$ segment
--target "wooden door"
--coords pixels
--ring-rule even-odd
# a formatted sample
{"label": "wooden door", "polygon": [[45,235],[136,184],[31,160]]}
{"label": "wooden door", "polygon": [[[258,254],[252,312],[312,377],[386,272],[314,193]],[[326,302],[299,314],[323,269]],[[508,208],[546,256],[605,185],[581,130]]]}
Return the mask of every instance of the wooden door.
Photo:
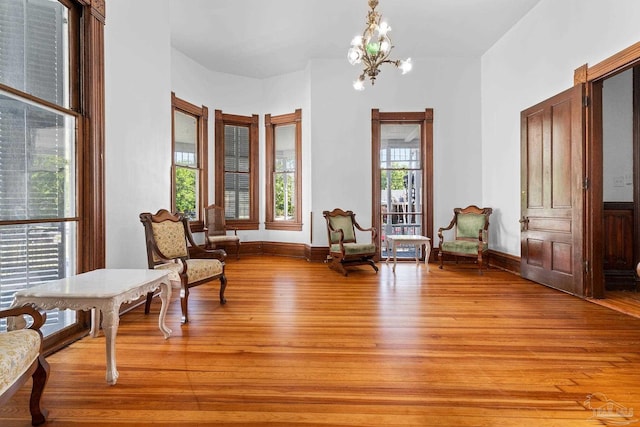
{"label": "wooden door", "polygon": [[584,85],[579,85],[527,109],[521,113],[521,253],[521,273],[522,277],[580,296],[585,296],[583,254],[583,192],[586,187],[583,159],[585,110],[583,106]]}

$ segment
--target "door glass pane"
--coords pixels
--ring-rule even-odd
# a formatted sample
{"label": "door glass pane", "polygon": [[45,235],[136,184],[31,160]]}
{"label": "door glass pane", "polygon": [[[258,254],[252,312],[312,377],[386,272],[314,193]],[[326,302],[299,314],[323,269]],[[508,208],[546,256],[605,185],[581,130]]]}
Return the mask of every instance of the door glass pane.
{"label": "door glass pane", "polygon": [[[382,124],[380,142],[380,167],[381,209],[382,235],[381,256],[387,257],[386,235],[403,235],[407,234],[422,235],[423,195],[423,176],[420,131],[420,124]],[[412,246],[398,248],[398,258],[405,257],[414,258],[416,255]]]}

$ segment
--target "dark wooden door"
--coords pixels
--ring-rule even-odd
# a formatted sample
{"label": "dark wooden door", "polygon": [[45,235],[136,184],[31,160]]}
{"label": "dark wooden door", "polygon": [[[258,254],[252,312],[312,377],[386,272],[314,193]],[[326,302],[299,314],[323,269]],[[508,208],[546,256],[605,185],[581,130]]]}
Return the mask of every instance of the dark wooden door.
{"label": "dark wooden door", "polygon": [[523,277],[582,297],[586,293],[583,281],[583,192],[586,187],[583,162],[584,128],[583,85],[579,85],[525,110],[521,114],[521,262],[521,273]]}

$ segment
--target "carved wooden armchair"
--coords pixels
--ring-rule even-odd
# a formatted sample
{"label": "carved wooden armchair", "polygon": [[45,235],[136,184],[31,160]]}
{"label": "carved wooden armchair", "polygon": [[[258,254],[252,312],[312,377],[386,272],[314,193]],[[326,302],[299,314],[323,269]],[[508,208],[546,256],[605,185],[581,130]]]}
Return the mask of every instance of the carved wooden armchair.
{"label": "carved wooden armchair", "polygon": [[[488,237],[489,217],[492,212],[492,208],[480,208],[474,205],[463,208],[455,208],[453,218],[448,226],[439,228],[438,232],[439,242],[439,251],[438,256],[440,260],[440,264],[439,268],[442,269],[445,255],[449,255],[454,256],[457,263],[457,257],[467,257],[474,258],[477,262],[479,267],[479,271],[482,272],[484,259],[488,257]],[[448,241],[444,241],[444,231],[453,230],[453,239]]]}
{"label": "carved wooden armchair", "polygon": [[[172,286],[180,289],[182,316],[182,323],[188,322],[188,306],[189,288],[218,279],[221,283],[219,295],[220,303],[225,305],[226,301],[224,294],[227,282],[224,270],[225,250],[204,250],[194,242],[189,226],[188,219],[181,214],[173,214],[162,208],[156,214],[144,213],[140,214],[140,219],[144,226],[147,251],[148,265],[149,269],[162,269],[169,270],[169,276]],[[153,293],[148,293],[145,307],[145,313],[149,312]]]}
{"label": "carved wooden armchair", "polygon": [[[12,321],[13,329],[5,333],[0,333],[0,405],[6,403],[31,377],[32,381],[32,388],[29,405],[33,426],[43,424],[46,420],[47,411],[41,408],[40,402],[49,374],[49,365],[43,356],[42,349],[43,336],[40,329],[46,320],[46,313],[29,306],[24,306],[0,310],[0,318],[18,317],[19,321]],[[27,327],[27,323],[23,316],[29,316],[32,320],[31,325]]]}
{"label": "carved wooden armchair", "polygon": [[[355,219],[355,214],[351,211],[344,211],[338,208],[331,211],[323,211],[323,216],[326,218],[329,244],[329,253],[331,260],[329,264],[330,268],[347,276],[348,274],[346,267],[358,265],[370,265],[377,273],[378,269],[373,259],[378,250],[376,243],[377,234],[375,228],[362,228]],[[358,243],[356,240],[356,233],[355,229],[365,232],[371,232],[371,243]]]}
{"label": "carved wooden armchair", "polygon": [[[214,205],[210,205],[205,208],[205,244],[207,249],[213,249],[220,245],[234,244],[236,248],[236,259],[239,259],[240,245],[240,240],[237,234],[237,227],[228,228],[226,225],[224,207]],[[227,235],[227,229],[233,230],[233,235]]]}

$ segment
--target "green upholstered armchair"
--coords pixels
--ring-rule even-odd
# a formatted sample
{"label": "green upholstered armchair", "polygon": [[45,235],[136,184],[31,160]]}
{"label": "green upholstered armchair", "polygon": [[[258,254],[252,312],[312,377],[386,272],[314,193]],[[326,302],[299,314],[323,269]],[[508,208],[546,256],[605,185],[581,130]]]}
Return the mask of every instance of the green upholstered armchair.
{"label": "green upholstered armchair", "polygon": [[[445,255],[451,255],[455,257],[456,261],[458,256],[475,258],[478,264],[480,272],[482,272],[483,258],[488,258],[488,237],[489,217],[492,212],[492,208],[480,208],[474,205],[464,208],[455,208],[453,218],[448,226],[439,228],[438,232],[439,242],[439,251],[438,256],[440,260],[440,264],[439,268],[442,269]],[[453,240],[444,241],[444,231],[453,230]]]}
{"label": "green upholstered armchair", "polygon": [[[331,211],[323,211],[323,216],[326,218],[329,244],[329,253],[331,260],[329,266],[330,268],[347,276],[348,274],[346,267],[357,265],[370,265],[377,273],[378,269],[373,259],[377,252],[376,238],[377,234],[375,228],[362,228],[355,219],[355,214],[351,211],[344,211],[341,209],[337,208]],[[371,243],[358,243],[356,237],[356,228],[361,231],[371,233]]]}

